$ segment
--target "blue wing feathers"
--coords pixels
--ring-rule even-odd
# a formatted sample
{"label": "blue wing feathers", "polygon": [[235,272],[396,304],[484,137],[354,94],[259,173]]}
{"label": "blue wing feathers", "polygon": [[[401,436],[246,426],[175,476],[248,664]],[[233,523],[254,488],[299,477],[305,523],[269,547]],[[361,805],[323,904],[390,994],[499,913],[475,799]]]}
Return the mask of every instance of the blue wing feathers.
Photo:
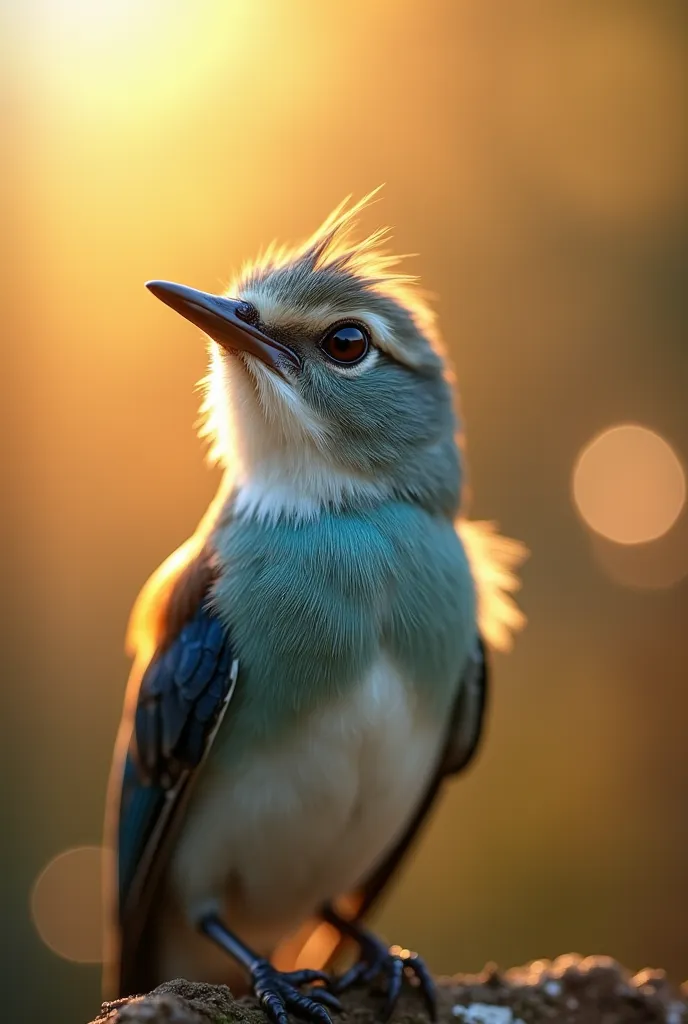
{"label": "blue wing feathers", "polygon": [[[165,790],[159,785],[140,786],[135,781],[126,805],[122,810],[120,818],[118,868],[119,894],[120,906],[123,905],[136,873],[143,851],[146,847],[165,802]],[[135,776],[137,770],[132,759],[127,757],[127,768],[131,767]]]}
{"label": "blue wing feathers", "polygon": [[155,655],[142,678],[134,719],[134,728],[124,768],[120,809],[118,846],[120,907],[124,904],[150,841],[164,812],[170,792],[184,773],[194,769],[203,759],[216,722],[231,687],[232,653],[228,635],[222,623],[209,609],[202,605],[167,649]]}
{"label": "blue wing feathers", "polygon": [[142,680],[135,718],[135,756],[141,768],[143,781],[155,781],[161,778],[178,775],[183,768],[194,767],[198,760],[196,744],[193,751],[186,750],[186,738],[193,730],[193,723],[197,720],[204,724],[211,723],[228,691],[231,663],[231,651],[228,637],[221,623],[210,611],[202,606],[167,650],[153,659]]}

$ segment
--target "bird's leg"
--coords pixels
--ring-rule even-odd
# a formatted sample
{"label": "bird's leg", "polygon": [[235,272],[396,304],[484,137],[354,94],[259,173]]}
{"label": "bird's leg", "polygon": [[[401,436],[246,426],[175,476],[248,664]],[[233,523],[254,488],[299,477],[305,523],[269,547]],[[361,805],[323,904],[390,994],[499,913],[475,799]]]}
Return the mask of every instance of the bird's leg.
{"label": "bird's leg", "polygon": [[226,952],[245,968],[250,977],[252,989],[270,1020],[275,1024],[289,1024],[288,1010],[311,1024],[332,1024],[326,1005],[335,1010],[341,1010],[341,1005],[335,995],[323,987],[311,988],[307,995],[299,991],[299,987],[319,981],[328,983],[332,980],[326,972],[315,970],[303,970],[288,972],[278,971],[269,961],[255,953],[230,931],[216,914],[208,914],[199,921],[198,928],[203,934]]}
{"label": "bird's leg", "polygon": [[387,983],[386,1003],[383,1013],[385,1019],[389,1018],[393,1012],[401,991],[404,974],[415,977],[432,1020],[436,1020],[437,1012],[435,984],[429,971],[422,959],[415,953],[397,946],[387,947],[382,940],[358,923],[341,917],[329,904],[322,909],[322,919],[335,927],[344,935],[351,938],[360,945],[360,959],[356,964],[330,985],[331,990],[338,994],[357,984],[368,985],[381,976],[385,978]]}

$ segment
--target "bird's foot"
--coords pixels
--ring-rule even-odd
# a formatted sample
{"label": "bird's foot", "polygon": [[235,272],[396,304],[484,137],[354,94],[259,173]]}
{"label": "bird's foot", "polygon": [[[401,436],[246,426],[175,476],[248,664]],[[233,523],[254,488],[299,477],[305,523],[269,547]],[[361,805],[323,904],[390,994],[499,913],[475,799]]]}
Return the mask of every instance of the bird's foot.
{"label": "bird's foot", "polygon": [[368,932],[361,930],[361,959],[351,968],[340,977],[334,980],[330,986],[331,991],[338,994],[354,986],[371,984],[378,979],[383,979],[386,983],[386,998],[382,1016],[386,1020],[391,1017],[401,993],[403,980],[405,975],[419,988],[432,1021],[437,1020],[436,991],[433,979],[423,960],[414,952],[396,945],[387,948],[383,942]]}
{"label": "bird's foot", "polygon": [[343,1009],[335,994],[324,987],[309,988],[307,993],[299,991],[300,987],[320,982],[330,987],[332,979],[330,975],[320,970],[279,971],[266,959],[258,955],[232,931],[227,926],[216,913],[212,912],[201,917],[197,924],[198,930],[243,966],[251,977],[251,988],[272,1024],[289,1024],[288,1010],[310,1024],[333,1024],[326,1007],[336,1010]]}
{"label": "bird's foot", "polygon": [[310,987],[307,992],[300,992],[300,987],[320,981],[331,986],[331,977],[323,971],[305,970],[286,972],[279,971],[266,960],[260,958],[251,966],[251,980],[253,991],[272,1024],[289,1024],[288,1010],[310,1024],[332,1024],[331,1018],[326,1007],[338,1011],[342,1009],[341,1004],[334,993],[323,987]]}

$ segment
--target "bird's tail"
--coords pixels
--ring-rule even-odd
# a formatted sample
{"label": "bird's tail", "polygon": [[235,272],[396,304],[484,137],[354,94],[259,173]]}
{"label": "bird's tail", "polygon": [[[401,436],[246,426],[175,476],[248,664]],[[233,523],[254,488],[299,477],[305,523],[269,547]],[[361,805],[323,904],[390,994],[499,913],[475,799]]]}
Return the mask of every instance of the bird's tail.
{"label": "bird's tail", "polygon": [[526,622],[526,617],[516,603],[513,595],[521,586],[517,571],[528,556],[528,549],[519,541],[500,535],[495,523],[484,521],[474,521],[461,517],[456,524],[457,531],[464,545],[475,583],[478,602],[478,622],[482,637],[492,648],[505,651],[511,648],[514,634],[522,629]]}

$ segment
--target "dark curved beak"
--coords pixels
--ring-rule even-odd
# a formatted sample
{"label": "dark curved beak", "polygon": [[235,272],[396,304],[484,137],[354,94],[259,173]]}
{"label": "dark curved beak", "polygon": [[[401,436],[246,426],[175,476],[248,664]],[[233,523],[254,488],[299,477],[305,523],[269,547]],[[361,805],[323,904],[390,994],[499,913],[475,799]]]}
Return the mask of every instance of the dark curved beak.
{"label": "dark curved beak", "polygon": [[301,361],[294,351],[264,333],[245,318],[253,308],[241,301],[216,295],[171,282],[154,280],[146,282],[146,286],[154,295],[203,331],[225,349],[246,352],[256,357],[283,376],[288,365],[299,369]]}

